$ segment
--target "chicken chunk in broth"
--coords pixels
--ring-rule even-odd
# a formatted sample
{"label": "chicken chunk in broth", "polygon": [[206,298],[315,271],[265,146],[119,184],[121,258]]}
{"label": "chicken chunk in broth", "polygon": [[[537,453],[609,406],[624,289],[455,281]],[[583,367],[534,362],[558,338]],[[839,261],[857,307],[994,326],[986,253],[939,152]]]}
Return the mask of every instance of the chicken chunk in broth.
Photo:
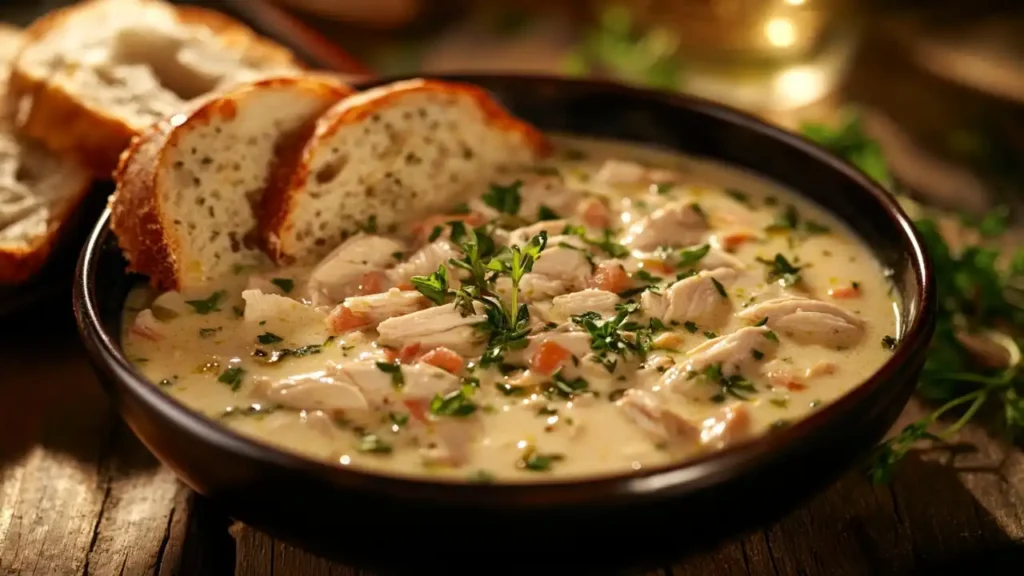
{"label": "chicken chunk in broth", "polygon": [[141,286],[127,301],[124,346],[140,371],[182,403],[258,440],[339,465],[384,472],[481,481],[524,481],[620,473],[685,460],[786,426],[859,385],[885,362],[898,331],[896,296],[877,260],[848,228],[812,204],[765,182],[725,168],[633,146],[562,139],[559,160],[507,173],[457,207],[401,230],[365,231],[346,240],[320,263],[307,269],[255,265],[198,293],[154,295]]}

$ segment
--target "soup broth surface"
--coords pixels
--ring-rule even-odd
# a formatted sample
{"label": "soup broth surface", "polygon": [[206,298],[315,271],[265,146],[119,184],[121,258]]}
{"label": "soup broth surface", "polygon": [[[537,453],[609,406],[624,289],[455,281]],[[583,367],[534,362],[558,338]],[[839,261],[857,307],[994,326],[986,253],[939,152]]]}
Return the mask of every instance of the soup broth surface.
{"label": "soup broth surface", "polygon": [[852,231],[821,208],[786,190],[734,169],[630,144],[561,137],[555,157],[536,166],[519,167],[466,196],[466,204],[401,230],[375,230],[372,222],[315,266],[276,268],[268,262],[254,262],[196,292],[158,294],[140,285],[126,301],[123,343],[127,355],[150,381],[190,408],[259,441],[338,465],[387,473],[482,481],[520,482],[621,473],[688,459],[771,431],[801,419],[862,383],[885,362],[899,332],[897,296],[880,264]]}

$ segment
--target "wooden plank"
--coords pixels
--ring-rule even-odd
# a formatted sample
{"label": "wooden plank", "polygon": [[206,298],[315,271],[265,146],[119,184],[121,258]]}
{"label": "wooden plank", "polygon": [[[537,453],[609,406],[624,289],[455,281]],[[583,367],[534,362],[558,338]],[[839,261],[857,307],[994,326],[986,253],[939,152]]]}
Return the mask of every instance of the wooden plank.
{"label": "wooden plank", "polygon": [[160,465],[123,424],[116,426],[112,455],[104,464],[107,494],[96,531],[96,537],[88,555],[87,572],[98,574],[156,574],[171,530],[176,498],[179,482],[170,470]]}
{"label": "wooden plank", "polygon": [[[113,414],[77,338],[68,308],[45,306],[4,321],[21,328],[0,333],[0,364],[4,370],[4,386],[0,386],[0,406],[8,407],[3,418],[4,433],[0,438],[0,573],[57,575],[62,574],[176,574],[183,561],[184,524],[189,516],[188,491],[182,491],[173,475],[156,461]],[[167,551],[175,553],[171,563],[162,563]]]}

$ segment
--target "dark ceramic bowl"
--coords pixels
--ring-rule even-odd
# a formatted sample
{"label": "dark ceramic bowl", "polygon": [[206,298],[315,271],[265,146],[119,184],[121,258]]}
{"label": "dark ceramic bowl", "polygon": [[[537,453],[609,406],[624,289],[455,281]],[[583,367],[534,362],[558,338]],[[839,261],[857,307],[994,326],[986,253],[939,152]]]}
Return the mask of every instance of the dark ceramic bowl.
{"label": "dark ceramic bowl", "polygon": [[[482,574],[536,572],[561,565],[583,574],[592,568],[642,565],[674,558],[715,539],[770,520],[822,489],[858,461],[894,422],[914,388],[934,326],[934,288],[929,261],[911,223],[892,197],[855,169],[807,141],[741,113],[702,100],[600,82],[537,77],[461,76],[448,78],[483,85],[516,114],[545,130],[657,145],[741,167],[802,193],[846,221],[894,273],[893,279],[902,296],[900,344],[888,362],[865,383],[808,418],[755,441],[695,460],[663,468],[590,480],[519,485],[467,485],[381,476],[308,460],[247,439],[186,408],[145,380],[128,362],[118,346],[122,307],[128,289],[139,279],[128,274],[105,215],[81,255],[73,300],[81,334],[116,406],[145,445],[196,491],[211,498],[233,517],[316,552],[359,564]],[[485,550],[490,560],[474,561]]]}

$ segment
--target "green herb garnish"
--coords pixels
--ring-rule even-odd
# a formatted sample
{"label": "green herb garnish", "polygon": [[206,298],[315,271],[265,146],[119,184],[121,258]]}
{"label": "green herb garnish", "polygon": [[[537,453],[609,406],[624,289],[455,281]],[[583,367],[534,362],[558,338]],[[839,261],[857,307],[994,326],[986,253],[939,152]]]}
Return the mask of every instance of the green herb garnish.
{"label": "green herb garnish", "polygon": [[375,364],[380,371],[390,375],[391,383],[394,388],[399,389],[403,387],[405,383],[402,371],[402,367],[399,363],[395,363],[380,361],[375,362]]}
{"label": "green herb garnish", "polygon": [[237,391],[241,385],[245,371],[243,368],[235,366],[236,367],[231,367],[223,371],[218,378],[218,382],[219,382],[229,385],[233,391]]}
{"label": "green herb garnish", "polygon": [[469,397],[462,388],[444,395],[436,395],[432,400],[430,406],[430,412],[438,416],[461,417],[467,417],[474,413],[478,407]]}
{"label": "green herb garnish", "polygon": [[781,254],[777,253],[773,259],[769,260],[758,257],[757,261],[767,266],[766,277],[766,282],[778,282],[783,286],[787,287],[794,286],[800,283],[802,279],[800,273],[802,267],[795,266]]}
{"label": "green herb garnish", "polygon": [[223,291],[217,291],[210,295],[208,298],[200,300],[189,300],[185,302],[194,309],[197,314],[205,315],[219,310],[218,305],[221,299],[225,296],[226,292],[222,290]]}
{"label": "green herb garnish", "polygon": [[448,295],[448,275],[447,268],[441,263],[436,271],[427,276],[413,276],[410,280],[416,290],[433,303],[439,305],[444,304]]}
{"label": "green herb garnish", "polygon": [[267,345],[272,344],[283,341],[283,338],[275,334],[268,332],[262,334],[257,336],[257,341],[261,344]]}
{"label": "green herb garnish", "polygon": [[294,288],[294,282],[292,279],[284,278],[273,278],[270,282],[275,285],[282,289],[286,293],[291,293]]}
{"label": "green herb garnish", "polygon": [[519,214],[522,200],[520,190],[522,186],[523,182],[518,180],[509,185],[503,185],[495,183],[491,183],[488,191],[483,194],[481,198],[484,203],[494,209],[501,213],[514,216]]}

